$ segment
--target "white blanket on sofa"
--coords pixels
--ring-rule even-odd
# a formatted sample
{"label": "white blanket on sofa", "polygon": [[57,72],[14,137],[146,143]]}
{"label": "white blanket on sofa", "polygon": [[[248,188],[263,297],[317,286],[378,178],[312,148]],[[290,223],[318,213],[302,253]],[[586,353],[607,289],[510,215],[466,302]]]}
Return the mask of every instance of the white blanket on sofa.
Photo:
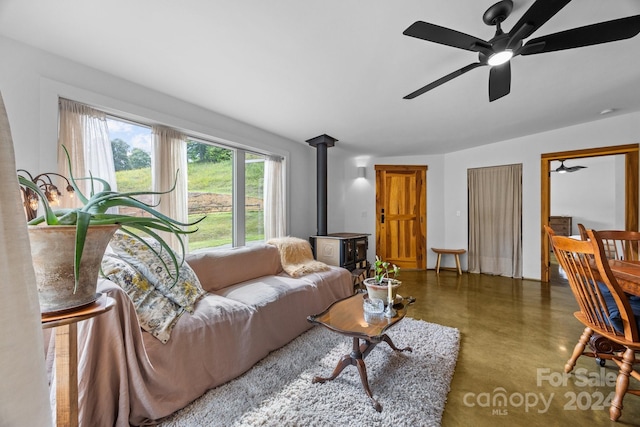
{"label": "white blanket on sofa", "polygon": [[314,259],[311,247],[309,241],[294,237],[273,238],[266,243],[276,246],[279,250],[282,267],[291,277],[300,277],[313,272],[326,271],[330,268],[324,263]]}

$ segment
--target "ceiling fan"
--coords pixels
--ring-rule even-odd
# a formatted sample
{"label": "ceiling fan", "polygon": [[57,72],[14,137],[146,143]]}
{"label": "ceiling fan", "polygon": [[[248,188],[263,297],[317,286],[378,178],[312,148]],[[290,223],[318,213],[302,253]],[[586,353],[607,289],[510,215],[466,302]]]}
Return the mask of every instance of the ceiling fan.
{"label": "ceiling fan", "polygon": [[513,6],[513,0],[502,0],[488,8],[482,17],[485,24],[496,27],[495,35],[489,42],[452,29],[421,21],[414,22],[402,34],[428,41],[478,53],[479,57],[478,61],[461,68],[407,95],[403,99],[412,99],[478,67],[487,65],[491,66],[489,77],[489,100],[494,101],[510,93],[511,75],[510,60],[517,55],[530,55],[594,45],[631,38],[640,33],[640,15],[637,15],[575,28],[524,41],[572,0],[536,0],[507,34],[502,31],[501,24],[511,13]]}
{"label": "ceiling fan", "polygon": [[574,172],[587,167],[583,166],[578,166],[580,165],[568,167],[564,165],[564,160],[560,160],[561,165],[551,172],[555,172],[562,173]]}

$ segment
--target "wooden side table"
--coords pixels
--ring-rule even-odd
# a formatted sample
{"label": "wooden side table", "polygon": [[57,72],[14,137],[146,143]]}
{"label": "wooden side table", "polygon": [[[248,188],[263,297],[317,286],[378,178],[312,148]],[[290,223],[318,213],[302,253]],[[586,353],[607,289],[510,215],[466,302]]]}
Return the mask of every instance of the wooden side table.
{"label": "wooden side table", "polygon": [[56,328],[55,333],[56,404],[56,427],[69,426],[78,427],[78,385],[77,364],[78,360],[77,345],[77,323],[104,313],[112,309],[116,300],[103,294],[98,300],[90,305],[77,309],[54,314],[42,315],[42,328]]}
{"label": "wooden side table", "polygon": [[349,354],[343,356],[338,362],[331,376],[327,377],[316,376],[312,379],[312,383],[321,383],[334,380],[348,366],[356,366],[359,372],[362,385],[374,408],[378,412],[382,412],[382,405],[374,398],[368,381],[365,358],[379,343],[386,342],[395,352],[412,351],[411,347],[397,348],[385,331],[404,318],[407,311],[407,306],[416,301],[412,296],[393,306],[398,310],[393,318],[387,318],[380,314],[375,315],[364,312],[363,299],[369,295],[362,292],[337,301],[331,305],[322,313],[306,318],[310,323],[321,325],[335,332],[352,338],[352,345],[353,351]]}

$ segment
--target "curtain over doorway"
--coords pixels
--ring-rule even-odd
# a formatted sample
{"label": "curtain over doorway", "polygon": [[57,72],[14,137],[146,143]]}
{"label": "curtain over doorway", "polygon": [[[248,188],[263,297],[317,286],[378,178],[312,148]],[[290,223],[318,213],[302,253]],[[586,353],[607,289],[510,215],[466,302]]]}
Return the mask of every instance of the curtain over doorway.
{"label": "curtain over doorway", "polygon": [[468,271],[472,273],[483,273],[518,278],[522,278],[522,164],[471,169],[468,170],[469,237]]}

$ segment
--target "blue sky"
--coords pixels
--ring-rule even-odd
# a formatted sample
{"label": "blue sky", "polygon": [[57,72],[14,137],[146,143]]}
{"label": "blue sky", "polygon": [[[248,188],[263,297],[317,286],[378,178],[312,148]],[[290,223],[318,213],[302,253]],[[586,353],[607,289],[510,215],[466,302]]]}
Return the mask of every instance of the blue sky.
{"label": "blue sky", "polygon": [[139,126],[131,123],[107,118],[107,122],[109,131],[109,140],[120,139],[128,143],[131,148],[139,148],[150,153],[151,145],[151,129],[148,127]]}

